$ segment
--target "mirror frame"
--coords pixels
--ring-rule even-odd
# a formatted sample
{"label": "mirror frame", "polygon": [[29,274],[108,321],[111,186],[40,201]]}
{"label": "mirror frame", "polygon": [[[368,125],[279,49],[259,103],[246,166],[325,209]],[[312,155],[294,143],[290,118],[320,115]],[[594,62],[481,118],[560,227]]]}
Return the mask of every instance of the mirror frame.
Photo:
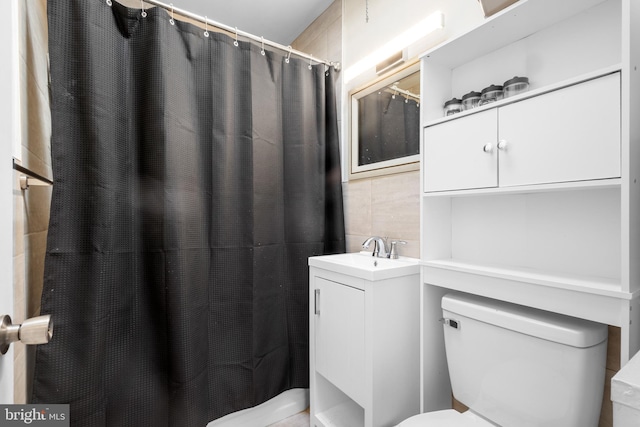
{"label": "mirror frame", "polygon": [[415,60],[400,69],[394,70],[371,82],[364,86],[349,92],[349,127],[348,156],[348,172],[349,180],[399,173],[410,171],[419,170],[420,166],[420,153],[413,155],[403,157],[364,165],[357,165],[358,153],[358,102],[361,98],[416,72],[420,72],[420,65],[419,61]]}

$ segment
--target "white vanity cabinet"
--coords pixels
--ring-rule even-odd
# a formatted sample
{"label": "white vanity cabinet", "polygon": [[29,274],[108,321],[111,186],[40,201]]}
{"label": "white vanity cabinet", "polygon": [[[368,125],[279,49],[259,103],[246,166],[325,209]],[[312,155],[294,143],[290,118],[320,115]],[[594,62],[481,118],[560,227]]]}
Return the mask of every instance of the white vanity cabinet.
{"label": "white vanity cabinet", "polygon": [[[391,268],[381,277],[371,276],[371,271],[355,271],[353,275],[338,271],[332,261],[352,254],[310,257],[310,398],[311,426],[377,427],[392,426],[420,411],[419,310],[420,281],[418,260],[402,264],[396,272]],[[373,265],[375,258],[362,255],[362,260]],[[395,261],[384,259],[378,263],[388,265]]]}
{"label": "white vanity cabinet", "polygon": [[472,110],[466,115],[426,127],[424,131],[424,188],[426,192],[466,189],[515,186],[601,179],[620,177],[620,73],[611,74],[530,97],[512,102],[502,101],[499,107],[488,106],[476,113]]}
{"label": "white vanity cabinet", "polygon": [[314,290],[314,310],[313,314],[315,337],[315,371],[349,396],[360,405],[364,406],[365,398],[365,290],[345,284],[328,280],[316,276]]}
{"label": "white vanity cabinet", "polygon": [[[640,1],[632,0],[520,0],[474,28],[427,51],[421,57],[421,124],[423,129],[421,152],[421,305],[424,316],[438,311],[442,294],[453,291],[466,292],[611,325],[608,372],[614,372],[640,350],[640,119]],[[442,107],[447,100],[493,84],[500,84],[516,76],[527,76],[531,84],[526,92],[444,118]],[[432,384],[446,367],[445,353],[440,345],[441,325],[426,321],[421,326],[422,384]],[[430,397],[423,395],[423,410],[430,405]]]}

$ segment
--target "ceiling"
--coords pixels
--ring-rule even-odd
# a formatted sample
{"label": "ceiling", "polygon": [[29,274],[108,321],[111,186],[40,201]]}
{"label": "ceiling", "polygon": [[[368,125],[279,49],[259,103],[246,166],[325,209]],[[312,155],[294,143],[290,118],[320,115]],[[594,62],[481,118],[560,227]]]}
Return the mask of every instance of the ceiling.
{"label": "ceiling", "polygon": [[320,14],[326,10],[334,0],[198,0],[173,0],[175,7],[203,16],[218,22],[281,44],[286,46],[291,44]]}

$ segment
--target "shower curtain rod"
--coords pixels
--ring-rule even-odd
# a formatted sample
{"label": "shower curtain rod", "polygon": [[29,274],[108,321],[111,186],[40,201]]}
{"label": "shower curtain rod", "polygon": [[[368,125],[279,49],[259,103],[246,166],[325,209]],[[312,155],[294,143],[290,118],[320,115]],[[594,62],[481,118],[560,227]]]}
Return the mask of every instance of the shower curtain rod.
{"label": "shower curtain rod", "polygon": [[407,90],[404,90],[400,88],[395,85],[392,86],[388,88],[391,91],[396,92],[415,99],[420,102],[420,95],[416,94],[413,93]]}
{"label": "shower curtain rod", "polygon": [[235,34],[236,36],[241,36],[278,49],[303,58],[310,60],[310,62],[322,63],[328,66],[333,66],[339,72],[341,63],[315,58],[311,55],[291,48],[291,46],[285,46],[273,41],[267,40],[263,38],[227,25],[218,22],[205,17],[173,6],[173,4],[168,4],[155,0],[144,0],[144,3],[148,3],[162,8],[168,11],[172,14],[171,19],[176,12],[179,15],[190,18],[208,25],[222,29]]}

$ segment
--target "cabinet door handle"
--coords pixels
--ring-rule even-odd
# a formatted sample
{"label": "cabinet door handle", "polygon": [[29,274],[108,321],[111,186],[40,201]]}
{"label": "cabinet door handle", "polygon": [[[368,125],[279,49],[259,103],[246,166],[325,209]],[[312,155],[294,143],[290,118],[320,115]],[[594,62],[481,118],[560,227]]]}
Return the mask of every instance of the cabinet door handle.
{"label": "cabinet door handle", "polygon": [[493,151],[493,147],[492,143],[488,143],[483,146],[483,151],[487,153],[489,153]]}
{"label": "cabinet door handle", "polygon": [[314,314],[316,315],[320,315],[320,289],[315,289],[314,294]]}
{"label": "cabinet door handle", "polygon": [[507,147],[508,143],[507,141],[503,139],[498,142],[497,146],[499,150],[505,150]]}

